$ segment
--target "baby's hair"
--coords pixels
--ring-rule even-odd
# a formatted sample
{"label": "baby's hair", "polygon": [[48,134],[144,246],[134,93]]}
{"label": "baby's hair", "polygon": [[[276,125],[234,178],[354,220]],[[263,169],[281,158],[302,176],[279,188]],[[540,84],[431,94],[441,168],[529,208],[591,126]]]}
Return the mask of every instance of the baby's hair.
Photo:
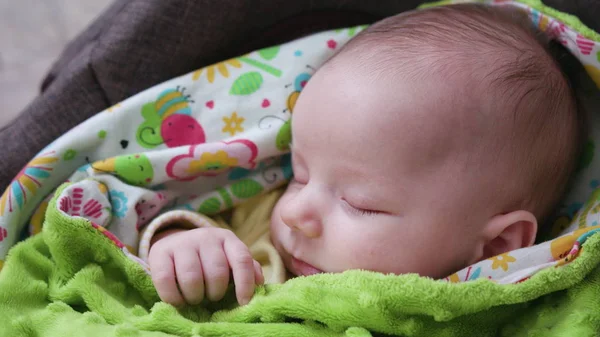
{"label": "baby's hair", "polygon": [[575,171],[584,142],[587,136],[583,114],[578,108],[577,99],[571,82],[560,63],[568,63],[571,68],[577,62],[564,48],[536,29],[523,11],[512,6],[493,6],[478,4],[458,4],[408,12],[385,19],[369,27],[348,43],[329,62],[335,63],[335,59],[350,55],[374,72],[389,73],[402,68],[401,75],[416,82],[433,73],[450,79],[458,74],[470,80],[464,88],[457,88],[458,92],[477,103],[486,127],[493,126],[494,132],[481,132],[490,129],[473,127],[472,142],[481,143],[480,154],[473,159],[483,172],[493,169],[496,174],[485,197],[503,199],[503,213],[523,208],[531,211],[541,222],[549,216],[561,200]]}

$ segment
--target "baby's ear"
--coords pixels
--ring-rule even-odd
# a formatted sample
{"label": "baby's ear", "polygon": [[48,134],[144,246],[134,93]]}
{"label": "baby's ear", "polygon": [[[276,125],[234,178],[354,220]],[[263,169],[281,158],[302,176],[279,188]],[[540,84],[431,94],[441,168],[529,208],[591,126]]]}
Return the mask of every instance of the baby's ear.
{"label": "baby's ear", "polygon": [[535,240],[538,225],[535,217],[531,212],[521,210],[495,216],[486,224],[483,233],[483,247],[481,259],[485,259],[517,249],[532,246]]}

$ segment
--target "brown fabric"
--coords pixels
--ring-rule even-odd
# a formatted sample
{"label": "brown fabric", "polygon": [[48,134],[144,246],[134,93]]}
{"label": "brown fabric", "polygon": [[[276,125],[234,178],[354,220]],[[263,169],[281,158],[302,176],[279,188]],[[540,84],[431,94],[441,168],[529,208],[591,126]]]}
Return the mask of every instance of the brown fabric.
{"label": "brown fabric", "polygon": [[[374,1],[352,0],[258,0],[250,1],[226,0],[117,0],[111,7],[73,41],[67,47],[42,84],[42,93],[22,113],[17,119],[0,131],[0,158],[0,188],[4,188],[19,171],[37,152],[70,129],[103,109],[156,84],[206,65],[262,47],[286,41],[316,31],[373,22],[380,18],[413,8],[424,1],[418,0],[382,0]],[[597,0],[545,0],[555,7],[581,16],[587,24],[599,30],[598,15],[600,4]]]}
{"label": "brown fabric", "polygon": [[397,1],[388,0],[368,3],[361,0],[326,0],[322,1],[302,0],[270,0],[250,1],[228,0],[118,0],[84,32],[70,44],[52,68],[42,85],[43,91],[22,113],[19,117],[0,132],[1,155],[4,160],[0,163],[0,187],[4,188],[19,171],[37,152],[73,127],[102,110],[153,85],[198,68],[257,48],[307,34],[313,31],[371,22],[378,18],[415,7],[419,0]]}

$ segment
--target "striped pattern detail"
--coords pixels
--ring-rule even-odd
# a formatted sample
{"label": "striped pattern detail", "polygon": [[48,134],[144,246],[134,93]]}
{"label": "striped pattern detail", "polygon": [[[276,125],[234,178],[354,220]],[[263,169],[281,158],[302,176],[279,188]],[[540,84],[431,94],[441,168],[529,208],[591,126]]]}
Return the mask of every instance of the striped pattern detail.
{"label": "striped pattern detail", "polygon": [[158,115],[162,117],[163,120],[171,115],[175,113],[179,113],[189,115],[191,115],[191,110],[189,107],[187,99],[182,93],[176,90],[168,90],[161,94],[155,104],[155,107]]}
{"label": "striped pattern detail", "polygon": [[580,34],[578,34],[576,40],[577,45],[579,49],[583,55],[590,55],[594,47],[594,42],[586,38]]}

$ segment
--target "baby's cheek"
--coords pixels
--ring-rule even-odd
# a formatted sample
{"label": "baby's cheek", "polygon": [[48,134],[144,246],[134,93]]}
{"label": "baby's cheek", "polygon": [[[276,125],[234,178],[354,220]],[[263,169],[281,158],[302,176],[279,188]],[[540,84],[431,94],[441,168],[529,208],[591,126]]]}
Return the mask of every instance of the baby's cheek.
{"label": "baby's cheek", "polygon": [[382,242],[381,238],[368,231],[346,231],[337,243],[338,248],[333,251],[338,252],[340,260],[343,260],[344,269],[361,269],[374,270],[378,271],[383,269],[387,269],[386,264],[392,257],[390,253],[389,244]]}
{"label": "baby's cheek", "polygon": [[421,273],[423,265],[431,263],[429,255],[435,252],[435,248],[425,246],[424,242],[414,239],[412,233],[398,233],[395,231],[381,231],[375,230],[371,231],[365,230],[357,237],[352,240],[356,243],[354,249],[347,249],[347,261],[354,269],[358,268],[385,273],[401,274],[408,273]]}
{"label": "baby's cheek", "polygon": [[475,241],[469,235],[453,235],[448,233],[447,235],[441,237],[433,238],[427,244],[426,248],[422,253],[423,266],[420,267],[420,274],[436,278],[445,277],[465,267],[466,261],[472,260],[472,254],[475,250]]}

